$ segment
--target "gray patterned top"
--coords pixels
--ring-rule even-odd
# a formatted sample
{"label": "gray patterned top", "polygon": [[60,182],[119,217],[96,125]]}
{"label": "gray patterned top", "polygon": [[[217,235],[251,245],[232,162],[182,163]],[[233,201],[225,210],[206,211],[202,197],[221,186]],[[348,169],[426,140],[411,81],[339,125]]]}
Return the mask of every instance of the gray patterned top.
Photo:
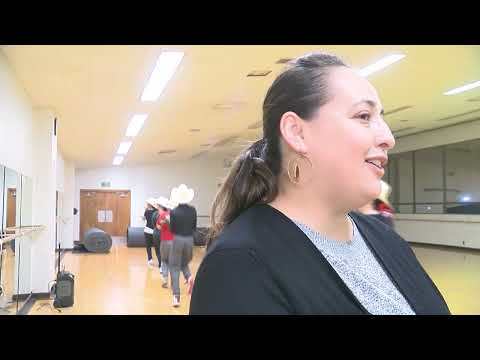
{"label": "gray patterned top", "polygon": [[353,227],[353,234],[352,241],[348,242],[342,242],[326,238],[326,237],[300,222],[294,221],[299,228],[305,233],[327,260],[347,286],[369,313],[376,315],[414,315],[413,311],[403,296],[389,278],[368,247],[356,226],[354,221],[349,217]]}

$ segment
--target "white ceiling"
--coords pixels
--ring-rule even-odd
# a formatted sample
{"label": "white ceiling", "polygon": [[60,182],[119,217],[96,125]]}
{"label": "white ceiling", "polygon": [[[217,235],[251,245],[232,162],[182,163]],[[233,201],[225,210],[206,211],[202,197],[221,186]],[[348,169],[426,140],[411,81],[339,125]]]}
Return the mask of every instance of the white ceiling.
{"label": "white ceiling", "polygon": [[[408,56],[385,70],[369,77],[381,96],[386,112],[404,106],[413,107],[385,117],[394,131],[409,128],[395,134],[401,136],[480,117],[480,101],[467,101],[480,95],[480,88],[453,96],[443,96],[445,91],[480,79],[480,46],[248,46],[96,46],[5,46],[1,48],[35,106],[51,106],[59,118],[59,146],[65,158],[74,162],[79,169],[110,166],[132,115],[141,112],[149,113],[148,119],[125,159],[123,166],[151,164],[167,159],[185,160],[202,151],[230,156],[239,151],[241,144],[261,136],[261,128],[248,131],[248,126],[262,120],[261,106],[268,87],[284,66],[276,63],[280,58],[292,58],[311,51],[329,51],[341,56],[354,67],[363,67],[392,52],[402,52]],[[159,54],[164,48],[184,50],[185,56],[179,68],[158,101],[154,103],[141,103],[140,97]],[[272,70],[267,77],[246,77],[253,70]],[[215,104],[238,103],[233,109],[214,109]],[[217,148],[211,145],[232,136],[239,137]],[[158,151],[176,149],[174,154],[158,155]],[[441,121],[439,119],[468,112],[472,113]],[[189,132],[190,128],[201,129],[197,132]]]}

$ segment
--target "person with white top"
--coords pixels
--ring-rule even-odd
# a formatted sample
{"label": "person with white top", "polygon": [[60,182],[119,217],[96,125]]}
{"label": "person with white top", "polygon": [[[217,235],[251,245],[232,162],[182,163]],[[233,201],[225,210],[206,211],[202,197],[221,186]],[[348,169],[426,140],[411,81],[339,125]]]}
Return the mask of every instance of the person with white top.
{"label": "person with white top", "polygon": [[155,199],[150,197],[146,202],[144,215],[143,218],[146,222],[144,229],[144,234],[146,243],[147,259],[147,265],[154,266],[153,261],[151,248],[154,246],[157,258],[160,264],[161,255],[160,254],[160,244],[154,241],[153,234],[155,228],[153,223],[152,216],[155,211],[156,201]]}

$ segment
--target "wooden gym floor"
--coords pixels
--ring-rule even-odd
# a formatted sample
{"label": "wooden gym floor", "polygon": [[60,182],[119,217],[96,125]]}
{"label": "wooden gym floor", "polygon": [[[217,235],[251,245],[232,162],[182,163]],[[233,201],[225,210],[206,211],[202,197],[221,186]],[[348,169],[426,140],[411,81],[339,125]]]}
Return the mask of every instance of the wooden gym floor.
{"label": "wooden gym floor", "polygon": [[[158,266],[152,268],[147,265],[147,257],[145,248],[127,248],[125,237],[115,237],[109,254],[95,254],[67,252],[62,260],[66,270],[71,271],[75,276],[75,303],[73,307],[61,309],[61,313],[49,306],[53,302],[48,300],[37,301],[30,310],[29,315],[61,314],[70,315],[86,314],[97,315],[105,314],[112,315],[122,315],[126,314],[139,315],[177,315],[188,314],[190,300],[182,273],[180,277],[180,286],[181,292],[180,307],[176,308],[172,307],[172,294],[169,281],[169,289],[161,288],[162,281]],[[195,247],[193,258],[190,267],[192,274],[196,273],[204,253],[204,248]],[[154,249],[152,249],[154,262],[157,261]]]}
{"label": "wooden gym floor", "polygon": [[[171,289],[162,289],[159,269],[146,266],[146,252],[144,248],[126,248],[125,238],[115,238],[110,254],[74,254],[68,251],[63,259],[66,269],[75,273],[75,305],[71,308],[62,309],[60,313],[49,305],[52,301],[36,301],[29,313],[30,315],[61,314],[67,315],[74,314],[153,314],[174,315],[188,314],[190,297],[186,293],[183,277],[181,275],[181,306],[173,309]],[[413,249],[422,265],[432,278],[448,303],[450,309],[453,314],[480,314],[480,251],[412,244]],[[191,266],[192,273],[196,273],[204,253],[204,248],[195,247],[193,260]]]}
{"label": "wooden gym floor", "polygon": [[2,256],[0,256],[2,262],[1,264],[0,283],[2,287],[4,296],[0,296],[0,315],[16,315],[17,309],[20,309],[25,302],[25,298],[19,300],[17,305],[17,300],[13,300],[13,296],[15,289],[14,279],[15,271],[15,253],[11,246],[11,243],[8,243],[3,246]]}

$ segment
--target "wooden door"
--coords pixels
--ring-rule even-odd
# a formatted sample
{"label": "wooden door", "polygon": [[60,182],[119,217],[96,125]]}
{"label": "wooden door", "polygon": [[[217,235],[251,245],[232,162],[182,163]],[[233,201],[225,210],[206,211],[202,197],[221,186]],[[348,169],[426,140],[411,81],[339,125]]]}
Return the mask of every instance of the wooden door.
{"label": "wooden door", "polygon": [[117,197],[116,193],[112,192],[105,192],[104,194],[102,210],[104,211],[104,221],[102,229],[103,230],[112,236],[117,236],[116,231],[116,224],[118,216],[117,211]]}
{"label": "wooden door", "polygon": [[16,227],[16,189],[14,188],[8,188],[7,197],[7,207],[6,226],[7,228],[12,227]]}
{"label": "wooden door", "polygon": [[97,227],[97,192],[95,191],[81,190],[80,195],[80,229],[79,240],[82,241],[85,232],[91,228]]}
{"label": "wooden door", "polygon": [[80,223],[80,239],[83,239],[83,233],[93,227],[103,230],[112,236],[126,236],[127,229],[130,225],[131,195],[130,191],[94,190],[81,190]]}
{"label": "wooden door", "polygon": [[106,197],[104,192],[96,191],[95,204],[94,210],[95,212],[95,227],[108,232],[107,230],[108,230],[105,225],[105,199]]}
{"label": "wooden door", "polygon": [[117,219],[115,231],[116,236],[126,236],[127,230],[130,225],[131,215],[130,210],[131,212],[131,195],[130,191],[125,191],[123,192],[117,192],[117,215],[116,219]]}

